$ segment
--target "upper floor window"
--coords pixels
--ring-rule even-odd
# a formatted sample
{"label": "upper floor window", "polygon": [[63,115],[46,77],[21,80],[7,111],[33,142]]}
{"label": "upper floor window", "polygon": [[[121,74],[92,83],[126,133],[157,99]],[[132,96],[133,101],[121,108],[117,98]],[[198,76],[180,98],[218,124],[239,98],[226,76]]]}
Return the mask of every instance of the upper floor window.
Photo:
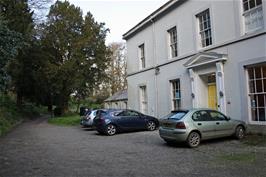
{"label": "upper floor window", "polygon": [[177,110],[181,108],[181,93],[180,84],[180,80],[179,79],[171,81],[172,89],[172,108],[173,110]]}
{"label": "upper floor window", "polygon": [[201,47],[206,47],[210,45],[212,45],[212,38],[211,27],[210,14],[209,9],[206,10],[196,15],[197,19],[198,17],[199,29],[200,39],[201,43]]}
{"label": "upper floor window", "polygon": [[177,57],[178,53],[177,46],[177,31],[176,27],[174,27],[169,30],[168,31],[169,37],[170,53],[170,57],[172,58]]}
{"label": "upper floor window", "polygon": [[145,58],[145,53],[144,44],[143,44],[139,46],[139,53],[140,65],[140,69],[142,69],[146,67]]}
{"label": "upper floor window", "polygon": [[243,13],[245,24],[245,31],[246,33],[250,32],[263,28],[264,25],[263,18],[262,0],[243,0]]}

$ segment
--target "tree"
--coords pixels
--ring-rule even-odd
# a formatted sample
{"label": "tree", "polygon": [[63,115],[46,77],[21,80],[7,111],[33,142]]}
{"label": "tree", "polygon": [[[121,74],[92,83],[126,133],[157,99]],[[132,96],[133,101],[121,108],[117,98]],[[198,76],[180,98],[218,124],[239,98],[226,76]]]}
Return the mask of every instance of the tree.
{"label": "tree", "polygon": [[109,65],[107,69],[107,73],[109,77],[108,76],[109,79],[107,83],[107,88],[108,86],[111,93],[112,94],[116,93],[118,91],[123,90],[127,87],[126,74],[126,70],[125,47],[125,43],[112,43],[109,46],[110,51],[111,49],[112,56],[111,54],[111,59]]}
{"label": "tree", "polygon": [[7,23],[0,17],[0,91],[6,91],[9,78],[7,74],[6,67],[9,61],[17,56],[18,52],[18,51],[22,46],[22,36],[18,33],[14,31],[12,31],[7,27]]}
{"label": "tree", "polygon": [[96,22],[91,14],[89,13],[83,18],[81,9],[71,4],[67,1],[62,2],[57,0],[56,3],[51,6],[46,23],[42,25],[43,29],[43,34],[40,36],[45,50],[49,55],[49,64],[47,65],[48,79],[50,86],[48,90],[52,91],[51,95],[56,98],[55,104],[65,112],[68,108],[68,103],[71,94],[75,94],[77,96],[84,97],[90,94],[93,87],[99,83],[106,76],[105,72],[106,64],[108,60],[108,50],[105,44],[105,39],[108,29],[105,29],[104,24]]}
{"label": "tree", "polygon": [[23,41],[23,45],[20,49],[16,58],[10,61],[8,68],[8,74],[11,76],[12,84],[17,95],[17,105],[20,106],[26,93],[29,93],[31,90],[31,82],[30,77],[32,74],[31,72],[32,70],[28,64],[31,63],[31,58],[28,57],[28,53],[31,46],[33,33],[33,28],[34,26],[32,17],[33,13],[30,9],[28,5],[28,0],[1,0],[0,3],[1,10],[1,14],[6,21],[7,21],[7,25],[10,30],[15,31],[21,34]]}

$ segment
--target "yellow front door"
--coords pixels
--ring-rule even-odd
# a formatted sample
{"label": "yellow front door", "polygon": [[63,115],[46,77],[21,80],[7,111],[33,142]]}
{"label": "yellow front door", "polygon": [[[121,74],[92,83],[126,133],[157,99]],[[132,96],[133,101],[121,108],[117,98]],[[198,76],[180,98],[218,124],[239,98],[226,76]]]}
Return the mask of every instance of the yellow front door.
{"label": "yellow front door", "polygon": [[215,83],[213,84],[209,84],[208,87],[208,106],[209,108],[217,110],[217,96],[216,89],[216,85]]}

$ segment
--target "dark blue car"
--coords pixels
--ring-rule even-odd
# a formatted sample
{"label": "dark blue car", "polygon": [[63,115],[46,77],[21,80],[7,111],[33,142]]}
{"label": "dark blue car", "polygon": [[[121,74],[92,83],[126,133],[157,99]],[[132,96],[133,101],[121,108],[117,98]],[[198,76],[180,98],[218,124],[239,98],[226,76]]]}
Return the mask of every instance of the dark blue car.
{"label": "dark blue car", "polygon": [[105,109],[101,110],[98,110],[97,113],[96,117],[94,119],[94,125],[96,126],[96,130],[100,133],[101,133],[112,136],[118,132],[128,131],[147,130],[152,131],[158,128],[159,124],[159,120],[154,117],[146,115],[143,114],[133,110],[129,110],[125,109],[121,110],[112,110]]}

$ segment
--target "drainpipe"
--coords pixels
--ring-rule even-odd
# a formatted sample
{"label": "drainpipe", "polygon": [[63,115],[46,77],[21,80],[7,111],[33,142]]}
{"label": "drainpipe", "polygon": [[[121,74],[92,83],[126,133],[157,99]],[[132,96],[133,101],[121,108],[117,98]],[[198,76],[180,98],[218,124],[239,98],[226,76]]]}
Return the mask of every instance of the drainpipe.
{"label": "drainpipe", "polygon": [[159,74],[159,68],[157,67],[158,63],[156,53],[156,43],[155,26],[155,22],[153,17],[150,21],[151,21],[152,25],[152,30],[153,46],[153,58],[155,62],[154,63],[155,73],[154,77],[155,93],[155,109],[154,113],[157,118],[158,118],[159,114],[158,116],[158,90],[157,75]]}

